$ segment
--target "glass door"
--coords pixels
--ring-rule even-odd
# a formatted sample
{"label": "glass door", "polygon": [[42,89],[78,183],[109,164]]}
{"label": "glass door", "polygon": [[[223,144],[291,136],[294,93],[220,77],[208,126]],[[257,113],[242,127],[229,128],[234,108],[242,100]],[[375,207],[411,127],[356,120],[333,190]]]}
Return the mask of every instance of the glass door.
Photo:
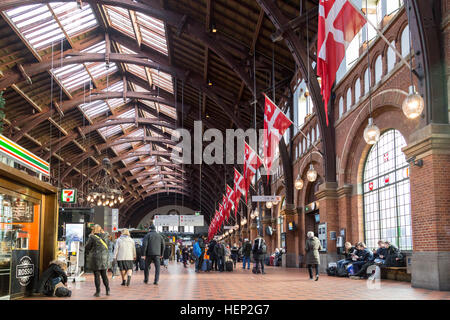
{"label": "glass door", "polygon": [[12,227],[12,217],[11,202],[5,198],[4,194],[0,194],[0,299],[9,299],[10,291],[10,279],[11,259],[11,255],[13,246],[14,238],[14,233]]}

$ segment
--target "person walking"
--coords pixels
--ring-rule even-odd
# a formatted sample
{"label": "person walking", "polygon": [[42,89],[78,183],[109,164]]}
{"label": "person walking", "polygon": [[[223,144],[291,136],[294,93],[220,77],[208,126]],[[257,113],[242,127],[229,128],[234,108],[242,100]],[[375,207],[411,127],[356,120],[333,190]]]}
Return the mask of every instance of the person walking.
{"label": "person walking", "polygon": [[267,246],[266,248],[265,240],[260,236],[258,236],[254,241],[254,243],[252,249],[253,257],[255,261],[255,273],[259,273],[259,264],[261,267],[261,273],[265,275],[264,266],[264,257],[267,251]]}
{"label": "person walking", "polygon": [[156,232],[156,229],[154,225],[151,225],[149,229],[151,231],[143,238],[143,253],[145,256],[144,281],[147,285],[148,281],[149,269],[152,262],[154,263],[155,267],[155,272],[154,285],[158,285],[160,269],[160,258],[164,251],[164,244],[165,242],[163,238],[160,234]]}
{"label": "person walking", "polygon": [[145,269],[142,266],[142,254],[143,256],[142,248],[141,244],[138,241],[140,240],[136,240],[135,245],[136,256],[135,265],[136,266],[135,270],[138,271],[139,269],[141,270]]}
{"label": "person walking", "polygon": [[243,269],[245,269],[246,261],[247,263],[247,268],[250,269],[250,259],[252,248],[252,246],[248,238],[245,238],[244,241],[242,248],[243,262]]}
{"label": "person walking", "polygon": [[163,255],[163,264],[166,269],[168,268],[168,265],[169,261],[172,251],[172,249],[169,243],[168,242],[165,246],[164,252]]}
{"label": "person walking", "polygon": [[90,234],[87,242],[85,248],[88,257],[87,261],[87,265],[88,269],[94,271],[94,281],[96,289],[94,296],[99,297],[100,295],[100,277],[101,277],[106,290],[106,295],[110,295],[110,291],[109,282],[107,275],[107,271],[109,266],[109,257],[108,234],[104,232],[100,225],[96,224],[93,229],[92,233]]}
{"label": "person walking", "polygon": [[114,250],[116,242],[116,241],[112,235],[110,235],[108,236],[109,244],[108,248],[109,252],[109,266],[112,273],[112,279],[114,279],[117,275],[117,271],[118,267],[117,262],[114,258]]}
{"label": "person walking", "polygon": [[238,248],[236,243],[234,243],[233,247],[231,249],[231,259],[233,260],[234,268],[236,268],[236,265],[238,260],[238,256],[239,248]]}
{"label": "person walking", "polygon": [[224,242],[220,242],[218,243],[217,243],[214,250],[215,250],[215,254],[217,259],[219,272],[223,272],[224,271],[225,263],[225,247],[223,243]]}
{"label": "person walking", "polygon": [[186,244],[182,251],[182,261],[185,268],[187,268],[187,264],[189,259],[189,250],[187,245]]}
{"label": "person walking", "polygon": [[305,245],[306,257],[306,265],[307,263],[310,279],[313,280],[313,274],[312,269],[314,265],[315,271],[316,276],[315,281],[319,281],[319,267],[320,261],[319,250],[322,250],[322,247],[318,238],[314,236],[314,232],[310,231],[307,234],[306,247]]}
{"label": "person walking", "polygon": [[[121,274],[122,280],[122,286],[129,286],[130,284],[133,268],[133,263],[136,258],[136,250],[134,240],[130,237],[130,233],[128,229],[123,229],[122,233],[120,237],[116,242],[114,253],[114,257],[117,262]],[[125,280],[125,275],[127,275],[127,280]]]}

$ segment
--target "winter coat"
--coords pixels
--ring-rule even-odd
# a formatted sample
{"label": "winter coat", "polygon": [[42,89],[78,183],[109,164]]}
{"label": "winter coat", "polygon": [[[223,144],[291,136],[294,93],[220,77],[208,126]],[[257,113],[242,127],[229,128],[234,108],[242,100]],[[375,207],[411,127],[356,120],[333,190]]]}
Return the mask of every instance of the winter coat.
{"label": "winter coat", "polygon": [[[109,246],[111,245],[107,233],[99,233],[94,235],[90,234],[85,247],[87,258],[86,264],[88,269],[92,271],[106,270],[110,267],[109,254]],[[102,242],[100,239],[103,239],[103,244]]]}
{"label": "winter coat", "polygon": [[384,257],[380,259],[386,259],[387,253],[387,249],[385,248],[378,248],[374,254],[373,259],[377,258],[381,258],[379,257],[382,256]]}
{"label": "winter coat", "polygon": [[114,258],[118,261],[130,261],[136,259],[136,250],[134,240],[129,236],[125,235],[121,235],[119,239],[116,241],[115,245],[114,254]]}
{"label": "winter coat", "polygon": [[352,254],[356,253],[357,249],[356,248],[352,246],[348,251],[349,252],[345,253],[345,259],[350,260],[352,259]]}
{"label": "winter coat", "polygon": [[215,256],[218,258],[223,258],[225,255],[225,248],[223,244],[218,243],[218,245],[217,243],[214,249]]}
{"label": "winter coat", "polygon": [[202,250],[198,241],[194,243],[193,249],[193,253],[196,258],[200,257],[202,253]]}
{"label": "winter coat", "polygon": [[233,259],[237,259],[239,250],[237,247],[233,246],[231,249],[231,255]]}
{"label": "winter coat", "polygon": [[217,244],[218,243],[214,240],[212,240],[209,244],[207,254],[209,255],[211,259],[215,259],[216,258],[215,251],[215,247]]}
{"label": "winter coat", "polygon": [[172,249],[170,245],[166,245],[164,250],[163,259],[169,259],[171,255]]}
{"label": "winter coat", "polygon": [[138,243],[136,243],[135,246],[136,253],[136,257],[138,260],[142,257],[143,253],[142,250],[142,246]]}
{"label": "winter coat", "polygon": [[320,258],[319,251],[323,249],[318,238],[314,236],[315,237],[309,238],[307,239],[305,248],[306,254],[306,258],[305,263],[308,264],[315,265],[319,265],[320,263]]}
{"label": "winter coat", "polygon": [[58,265],[54,263],[52,263],[42,274],[39,280],[38,285],[36,291],[40,293],[44,294],[48,296],[53,296],[54,291],[55,287],[52,282],[52,279],[59,277],[61,277],[63,283],[66,284],[67,282],[67,276],[64,270]]}
{"label": "winter coat", "polygon": [[[400,251],[396,246],[392,245],[391,245],[386,249],[385,266],[388,267],[400,267],[405,266],[405,261],[403,256],[400,252]],[[400,260],[395,260],[398,258]]]}
{"label": "winter coat", "polygon": [[250,242],[249,241],[245,241],[247,242],[244,242],[242,252],[243,256],[248,257],[250,257],[252,249],[252,246]]}
{"label": "winter coat", "polygon": [[163,238],[160,234],[155,231],[151,231],[144,237],[143,242],[143,255],[148,256],[160,256],[163,254],[165,246],[165,242]]}
{"label": "winter coat", "polygon": [[253,256],[255,260],[263,259],[263,258],[265,254],[262,250],[263,245],[265,245],[265,240],[261,237],[255,239],[252,249]]}
{"label": "winter coat", "polygon": [[366,248],[362,250],[357,250],[356,254],[358,257],[357,261],[362,261],[367,262],[373,259],[373,253],[368,249]]}

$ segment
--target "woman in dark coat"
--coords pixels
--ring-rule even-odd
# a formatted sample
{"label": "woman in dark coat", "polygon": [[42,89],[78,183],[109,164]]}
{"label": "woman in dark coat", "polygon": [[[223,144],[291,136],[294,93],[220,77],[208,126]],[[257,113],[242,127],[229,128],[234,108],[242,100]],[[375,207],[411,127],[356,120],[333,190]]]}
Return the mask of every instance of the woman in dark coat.
{"label": "woman in dark coat", "polygon": [[65,270],[67,265],[63,262],[58,260],[53,260],[55,261],[50,262],[49,268],[45,270],[40,278],[38,283],[37,292],[49,296],[53,296],[54,294],[56,285],[61,282],[62,284],[67,285],[67,276]]}
{"label": "woman in dark coat", "polygon": [[109,267],[109,251],[108,246],[110,245],[108,239],[108,234],[104,232],[100,226],[96,224],[94,227],[93,231],[90,235],[85,247],[87,254],[87,265],[88,269],[94,271],[96,292],[93,296],[99,297],[100,293],[100,275],[106,290],[106,295],[109,295],[110,291],[108,278],[107,275],[107,271]]}
{"label": "woman in dark coat", "polygon": [[320,242],[318,238],[314,236],[314,232],[310,231],[307,234],[306,247],[305,245],[306,257],[306,264],[307,264],[310,277],[310,280],[313,280],[313,276],[312,269],[313,265],[315,267],[315,271],[316,277],[315,281],[318,281],[319,277],[319,269],[320,259],[319,250],[323,250],[322,249]]}

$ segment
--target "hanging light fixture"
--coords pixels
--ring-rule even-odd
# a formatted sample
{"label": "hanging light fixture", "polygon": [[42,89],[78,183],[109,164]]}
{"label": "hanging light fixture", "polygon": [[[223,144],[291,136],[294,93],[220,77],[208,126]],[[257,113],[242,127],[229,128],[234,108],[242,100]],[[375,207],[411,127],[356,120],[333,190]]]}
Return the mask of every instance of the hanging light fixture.
{"label": "hanging light fixture", "polygon": [[266,208],[271,209],[273,205],[271,201],[267,201],[269,202],[266,202]]}
{"label": "hanging light fixture", "polygon": [[300,175],[298,175],[296,180],[294,184],[295,189],[300,190],[303,188],[304,184],[303,180],[300,177]]}
{"label": "hanging light fixture", "polygon": [[415,119],[421,115],[423,111],[424,107],[424,100],[416,91],[415,93],[415,88],[412,84],[409,88],[409,94],[405,99],[403,102],[402,106],[402,110],[406,117],[410,119]]}
{"label": "hanging light fixture", "polygon": [[259,216],[259,211],[257,207],[254,212],[254,216],[257,217]]}
{"label": "hanging light fixture", "polygon": [[96,199],[97,201],[97,206],[108,206],[113,207],[119,203],[123,203],[124,199],[119,188],[115,186],[115,182],[108,172],[108,171],[112,166],[110,161],[108,158],[104,158],[102,162],[103,166],[103,174],[97,187],[96,187],[89,192],[87,198],[88,203],[89,201],[93,204]]}
{"label": "hanging light fixture", "polygon": [[[413,83],[412,72],[412,55],[413,57],[412,50],[413,52],[412,45],[412,40],[410,27],[408,31],[410,50],[410,80],[409,95],[405,99],[402,104],[402,110],[406,117],[410,119],[415,119],[421,115],[423,111],[424,107],[424,100],[416,91]],[[410,12],[411,8],[408,8],[408,21],[410,21]]]}
{"label": "hanging light fixture", "polygon": [[[373,145],[379,140],[380,134],[380,129],[373,123],[372,112],[371,80],[370,61],[370,53],[369,46],[370,48],[368,30],[368,25],[366,28],[367,51],[368,73],[368,80],[369,78],[368,84],[369,88],[368,92],[369,96],[369,114],[368,125],[365,129],[363,135],[365,140],[367,144]],[[368,4],[366,0],[366,12],[368,12]]]}
{"label": "hanging light fixture", "polygon": [[313,164],[311,162],[309,170],[307,172],[307,177],[308,181],[312,182],[316,181],[317,177],[317,172],[314,168]]}
{"label": "hanging light fixture", "polygon": [[372,145],[376,143],[379,139],[380,135],[380,129],[373,123],[373,119],[371,116],[368,120],[368,126],[365,128],[364,133],[364,138],[367,144],[371,144]]}
{"label": "hanging light fixture", "polygon": [[[278,200],[274,200],[273,202],[272,200],[272,205],[274,206],[278,205],[279,201]],[[275,193],[274,196],[276,196]]]}

